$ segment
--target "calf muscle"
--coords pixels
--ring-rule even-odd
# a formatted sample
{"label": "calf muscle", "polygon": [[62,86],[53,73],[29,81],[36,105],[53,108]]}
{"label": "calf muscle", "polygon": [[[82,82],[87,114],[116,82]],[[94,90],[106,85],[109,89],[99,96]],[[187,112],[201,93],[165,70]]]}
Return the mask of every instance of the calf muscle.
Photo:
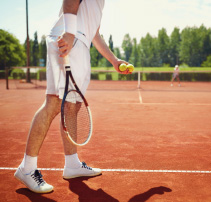
{"label": "calf muscle", "polygon": [[52,121],[55,117],[60,111],[61,100],[57,97],[53,95],[47,95],[46,99],[44,103],[36,113],[33,119],[29,133],[27,143],[26,150],[26,154],[30,156],[38,156],[39,151],[45,138]]}

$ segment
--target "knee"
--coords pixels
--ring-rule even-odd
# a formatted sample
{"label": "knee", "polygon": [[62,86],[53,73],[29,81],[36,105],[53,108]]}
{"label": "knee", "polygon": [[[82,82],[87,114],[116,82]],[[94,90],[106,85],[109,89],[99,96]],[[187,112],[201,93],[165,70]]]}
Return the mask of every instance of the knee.
{"label": "knee", "polygon": [[46,98],[45,103],[44,105],[45,109],[49,115],[55,116],[60,112],[61,104],[61,99],[58,98],[58,96],[52,95],[47,95]]}

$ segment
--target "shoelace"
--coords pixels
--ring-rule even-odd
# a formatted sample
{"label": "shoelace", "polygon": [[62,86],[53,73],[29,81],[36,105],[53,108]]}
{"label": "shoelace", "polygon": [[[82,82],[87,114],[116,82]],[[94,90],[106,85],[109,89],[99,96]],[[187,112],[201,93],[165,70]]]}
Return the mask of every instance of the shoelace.
{"label": "shoelace", "polygon": [[35,170],[35,171],[31,176],[37,183],[39,185],[43,182],[45,182],[42,177],[41,172],[40,172],[37,170]]}
{"label": "shoelace", "polygon": [[88,166],[87,166],[85,162],[82,162],[82,168],[86,168],[87,169],[92,170],[92,168]]}

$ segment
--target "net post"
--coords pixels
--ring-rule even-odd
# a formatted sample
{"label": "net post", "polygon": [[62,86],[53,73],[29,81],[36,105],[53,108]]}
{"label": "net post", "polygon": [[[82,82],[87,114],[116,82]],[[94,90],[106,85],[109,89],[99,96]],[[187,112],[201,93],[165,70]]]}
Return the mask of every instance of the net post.
{"label": "net post", "polygon": [[138,83],[137,88],[140,89],[140,81],[141,73],[142,72],[138,71]]}

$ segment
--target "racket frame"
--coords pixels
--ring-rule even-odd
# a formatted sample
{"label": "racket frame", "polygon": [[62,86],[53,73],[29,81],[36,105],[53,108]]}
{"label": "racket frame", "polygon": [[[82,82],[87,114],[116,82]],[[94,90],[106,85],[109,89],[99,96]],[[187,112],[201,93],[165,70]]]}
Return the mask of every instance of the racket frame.
{"label": "racket frame", "polygon": [[[62,100],[61,109],[61,121],[64,133],[67,135],[67,139],[71,141],[71,143],[72,143],[77,146],[82,146],[86,145],[89,141],[92,135],[93,127],[92,116],[91,111],[89,107],[88,103],[83,94],[82,94],[75,81],[72,74],[70,65],[66,65],[68,64],[67,58],[66,56],[65,64],[66,78],[66,82],[65,86],[64,95]],[[65,124],[64,108],[64,104],[68,93],[73,92],[71,91],[78,93],[81,97],[87,109],[89,116],[90,121],[89,130],[89,134],[87,139],[83,143],[79,143],[81,144],[75,142],[70,135]],[[75,90],[71,89],[72,90],[68,90],[69,83],[69,79],[70,77],[71,81],[75,88]]]}

